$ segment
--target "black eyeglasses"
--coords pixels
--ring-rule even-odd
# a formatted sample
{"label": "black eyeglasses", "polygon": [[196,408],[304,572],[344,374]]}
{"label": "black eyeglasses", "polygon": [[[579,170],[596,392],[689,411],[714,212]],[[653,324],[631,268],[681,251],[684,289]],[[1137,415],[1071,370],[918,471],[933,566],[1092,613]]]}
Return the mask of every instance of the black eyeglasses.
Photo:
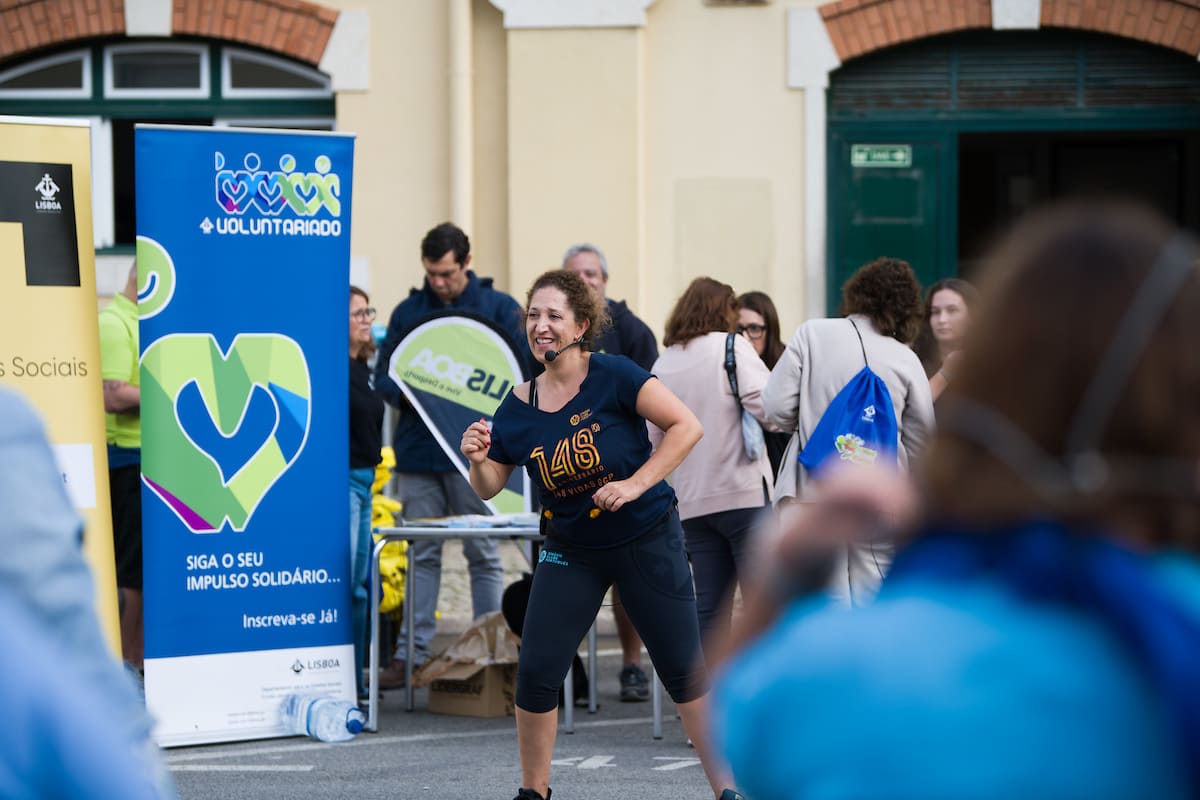
{"label": "black eyeglasses", "polygon": [[755,340],[760,338],[766,333],[766,326],[758,324],[750,324],[743,326],[738,326],[737,331],[738,333],[746,336],[747,338]]}
{"label": "black eyeglasses", "polygon": [[368,307],[355,310],[349,315],[356,320],[364,320],[370,322],[375,320],[376,316],[376,309],[372,307]]}

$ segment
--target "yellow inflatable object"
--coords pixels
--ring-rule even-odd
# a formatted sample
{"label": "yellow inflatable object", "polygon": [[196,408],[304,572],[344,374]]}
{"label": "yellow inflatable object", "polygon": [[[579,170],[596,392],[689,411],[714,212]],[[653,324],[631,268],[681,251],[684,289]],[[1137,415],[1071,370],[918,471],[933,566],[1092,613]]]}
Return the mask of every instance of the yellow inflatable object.
{"label": "yellow inflatable object", "polygon": [[[396,611],[403,605],[404,585],[407,567],[407,542],[391,542],[384,547],[380,557],[380,568],[382,595],[380,602],[380,611],[387,614]],[[376,467],[375,479],[372,485],[372,528],[395,527],[395,516],[402,511],[402,504],[396,500],[383,495],[383,489],[390,479],[395,460],[392,448],[384,447],[381,451],[382,460]],[[381,537],[375,535],[376,542]]]}

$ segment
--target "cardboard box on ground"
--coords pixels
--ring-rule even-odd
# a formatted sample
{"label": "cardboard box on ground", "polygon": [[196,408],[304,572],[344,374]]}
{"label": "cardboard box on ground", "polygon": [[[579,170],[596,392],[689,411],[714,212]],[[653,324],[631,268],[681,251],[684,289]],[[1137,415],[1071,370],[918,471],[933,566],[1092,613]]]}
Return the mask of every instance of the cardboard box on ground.
{"label": "cardboard box on ground", "polygon": [[413,676],[413,686],[419,687],[429,686],[428,711],[438,713],[482,717],[510,716],[514,714],[515,680],[520,639],[507,626],[501,612],[497,611],[480,617],[445,651],[422,666]]}

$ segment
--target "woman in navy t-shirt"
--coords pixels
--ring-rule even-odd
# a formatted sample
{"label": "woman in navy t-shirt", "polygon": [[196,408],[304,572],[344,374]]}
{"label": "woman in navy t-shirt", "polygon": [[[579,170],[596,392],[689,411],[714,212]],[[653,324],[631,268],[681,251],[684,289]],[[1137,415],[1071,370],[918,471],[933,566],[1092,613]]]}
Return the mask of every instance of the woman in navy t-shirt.
{"label": "woman in navy t-shirt", "polygon": [[[673,491],[664,480],[703,435],[701,425],[688,408],[654,377],[627,358],[588,352],[607,319],[604,306],[575,273],[555,269],[537,278],[527,296],[526,331],[531,352],[547,369],[533,381],[517,387],[503,400],[490,427],[484,419],[472,424],[462,436],[461,450],[471,462],[470,483],[485,500],[497,494],[517,466],[524,466],[538,490],[546,524],[546,538],[535,574],[525,623],[517,677],[516,712],[523,783],[516,800],[548,800],[551,759],[556,732],[558,692],[576,649],[592,622],[610,585],[614,584],[696,746],[716,795],[723,783],[710,760],[701,727],[706,685],[692,583]],[[666,432],[659,448],[652,452],[645,421],[649,420]]]}

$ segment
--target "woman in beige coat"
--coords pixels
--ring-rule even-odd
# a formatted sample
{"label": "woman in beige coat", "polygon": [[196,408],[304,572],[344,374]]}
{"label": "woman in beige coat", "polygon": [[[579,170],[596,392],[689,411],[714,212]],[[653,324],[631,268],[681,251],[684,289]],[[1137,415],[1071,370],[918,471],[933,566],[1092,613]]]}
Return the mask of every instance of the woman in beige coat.
{"label": "woman in beige coat", "polygon": [[[887,384],[899,433],[897,459],[900,470],[909,471],[934,433],[934,416],[929,384],[917,355],[908,347],[921,326],[923,310],[921,289],[909,264],[898,259],[880,258],[861,267],[843,286],[842,318],[811,320],[799,326],[773,370],[763,394],[768,420],[783,429],[795,432],[776,481],[776,503],[810,500],[817,488],[807,470],[796,460],[830,403],[864,365],[864,350],[870,367]],[[891,560],[893,545],[889,542],[870,542],[848,547],[844,576],[832,589],[853,604],[868,602],[874,595]]]}

